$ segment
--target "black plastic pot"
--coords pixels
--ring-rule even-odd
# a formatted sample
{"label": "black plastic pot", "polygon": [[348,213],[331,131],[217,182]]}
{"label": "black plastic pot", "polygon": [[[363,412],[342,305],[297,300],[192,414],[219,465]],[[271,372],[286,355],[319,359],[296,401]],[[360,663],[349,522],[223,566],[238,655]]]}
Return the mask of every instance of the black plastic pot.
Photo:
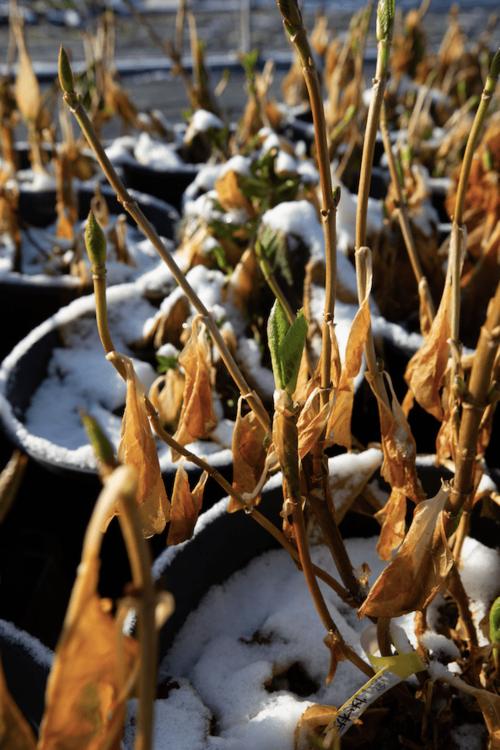
{"label": "black plastic pot", "polygon": [[[18,341],[37,325],[76,298],[91,291],[91,286],[83,285],[78,279],[67,277],[48,277],[44,280],[39,277],[35,280],[28,275],[9,273],[0,277],[0,319],[10,323],[3,326],[0,342],[0,360],[4,357]],[[21,190],[19,205],[20,218],[29,225],[37,227],[47,227],[55,221],[55,192],[51,190],[36,192]],[[173,207],[149,196],[136,193],[135,196],[144,213],[160,234],[168,238],[173,238],[178,215]],[[82,221],[88,214],[90,203],[94,193],[90,188],[82,187],[79,192],[79,216]],[[123,209],[117,202],[113,192],[109,189],[102,188],[110,210],[114,214],[122,213]]]}
{"label": "black plastic pot", "polygon": [[28,722],[36,733],[39,727],[43,713],[45,688],[52,661],[53,654],[36,639],[27,633],[15,627],[12,623],[0,619],[0,655],[9,691]]}
{"label": "black plastic pot", "polygon": [[201,165],[187,164],[182,166],[162,169],[155,169],[137,162],[125,161],[121,165],[126,184],[130,188],[155,196],[180,210],[182,206],[182,197],[185,190],[197,176]]}

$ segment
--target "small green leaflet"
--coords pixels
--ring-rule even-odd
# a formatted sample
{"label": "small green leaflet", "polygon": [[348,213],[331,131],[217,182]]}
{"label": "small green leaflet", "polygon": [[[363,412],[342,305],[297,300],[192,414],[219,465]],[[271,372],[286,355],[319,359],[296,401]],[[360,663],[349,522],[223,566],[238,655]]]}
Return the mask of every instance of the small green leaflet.
{"label": "small green leaflet", "polygon": [[301,310],[292,325],[289,324],[282,306],[277,300],[272,309],[268,324],[268,339],[272,362],[274,376],[277,387],[285,390],[291,395],[295,389],[303,350],[307,333],[307,323]]}
{"label": "small green leaflet", "polygon": [[492,645],[496,647],[500,647],[500,597],[496,597],[498,598],[494,601],[490,610],[489,621],[490,641]]}
{"label": "small green leaflet", "polygon": [[170,356],[161,355],[157,354],[156,356],[158,364],[157,365],[157,371],[160,373],[164,373],[170,369],[174,369],[177,367],[178,363],[177,357],[172,355]]}

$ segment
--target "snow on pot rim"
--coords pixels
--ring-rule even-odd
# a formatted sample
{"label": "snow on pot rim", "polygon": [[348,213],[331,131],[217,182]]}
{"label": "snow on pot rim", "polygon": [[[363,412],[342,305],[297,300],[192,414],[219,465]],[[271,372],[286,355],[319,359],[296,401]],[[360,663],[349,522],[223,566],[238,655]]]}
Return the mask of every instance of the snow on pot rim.
{"label": "snow on pot rim", "polygon": [[[347,662],[342,662],[330,687],[323,686],[328,667],[327,653],[323,644],[324,631],[313,606],[302,575],[284,551],[272,549],[275,545],[266,533],[242,513],[228,515],[226,498],[200,517],[192,540],[164,551],[154,564],[154,574],[176,599],[176,611],[161,635],[160,695],[163,686],[168,697],[157,701],[154,743],[157,750],[175,746],[177,750],[248,750],[292,750],[294,726],[304,710],[313,702],[339,706],[365,682],[367,678]],[[500,562],[496,552],[467,537],[463,551],[463,579],[476,624],[480,623],[496,593],[493,571],[500,573]],[[364,657],[358,637],[368,624],[321,583],[333,619],[348,642]],[[384,565],[375,552],[376,537],[346,539],[346,545],[356,568],[366,562],[370,565],[372,584]],[[460,655],[454,643],[431,629],[426,634],[426,646],[435,657],[454,663]],[[259,510],[276,520],[281,506],[280,475],[275,475],[267,487]],[[286,679],[298,664],[305,689],[301,696],[294,695]],[[320,547],[313,547],[314,561],[336,576],[328,551]],[[396,620],[413,639],[413,613]],[[439,599],[429,609],[429,622],[434,623]],[[206,574],[214,576],[203,588],[199,581]],[[124,742],[131,748],[132,733],[129,728]],[[215,716],[218,736],[209,730]],[[487,571],[487,579],[479,577],[480,571]]]}
{"label": "snow on pot rim", "polygon": [[[119,442],[121,418],[112,412],[121,409],[125,400],[125,385],[112,366],[106,360],[97,334],[94,296],[90,295],[74,300],[28,334],[5,359],[0,369],[0,417],[8,437],[36,461],[55,471],[95,474],[97,470],[95,459],[79,417],[79,409],[83,408],[97,418],[115,445]],[[147,299],[141,285],[123,284],[110,288],[107,293],[110,325],[118,351],[134,358],[134,353],[127,344],[141,339],[145,321],[153,318],[157,310]],[[206,457],[212,466],[225,467],[231,462],[231,451],[207,440],[189,446],[193,451]],[[149,363],[134,359],[137,373],[148,389],[157,374]],[[163,474],[175,472],[176,465],[171,462],[167,447],[162,444],[160,448],[160,466]],[[75,342],[81,344],[78,356],[75,349],[60,347],[65,338],[71,346]],[[58,380],[58,373],[69,381],[67,393]],[[67,444],[61,446],[52,437],[62,433]],[[124,322],[122,314],[124,304],[129,304],[129,313]],[[52,380],[44,380],[49,366],[53,367]],[[103,405],[107,398],[112,400],[108,409]],[[195,470],[194,464],[186,463],[187,470]]]}

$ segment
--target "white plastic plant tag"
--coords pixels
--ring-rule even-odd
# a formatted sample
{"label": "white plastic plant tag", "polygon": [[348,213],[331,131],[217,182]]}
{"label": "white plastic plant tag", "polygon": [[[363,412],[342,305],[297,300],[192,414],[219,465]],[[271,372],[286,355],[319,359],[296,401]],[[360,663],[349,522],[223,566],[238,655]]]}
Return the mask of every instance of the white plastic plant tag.
{"label": "white plastic plant tag", "polygon": [[380,657],[373,655],[377,649],[376,630],[374,626],[370,626],[361,634],[361,643],[376,673],[373,677],[369,680],[339,708],[335,717],[332,722],[330,731],[326,737],[342,737],[370,705],[391,688],[410,676],[427,668],[425,664],[414,650],[387,657]]}

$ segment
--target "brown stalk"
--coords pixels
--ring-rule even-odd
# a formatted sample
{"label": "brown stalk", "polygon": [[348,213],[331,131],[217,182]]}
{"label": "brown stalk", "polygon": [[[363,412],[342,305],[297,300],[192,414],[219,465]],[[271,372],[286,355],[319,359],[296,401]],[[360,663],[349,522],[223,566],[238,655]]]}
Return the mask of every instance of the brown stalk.
{"label": "brown stalk", "polygon": [[[277,0],[285,29],[299,57],[308,93],[313,118],[316,154],[318,165],[322,198],[321,214],[325,246],[325,300],[322,330],[322,348],[320,382],[321,386],[321,405],[328,403],[331,390],[331,358],[332,352],[330,328],[333,324],[336,289],[336,210],[340,196],[339,189],[333,190],[326,125],[320,81],[298,3],[294,0]],[[360,586],[355,576],[344,544],[335,522],[333,504],[330,493],[328,477],[328,467],[323,460],[323,438],[319,439],[314,461],[313,475],[320,479],[327,513],[330,517],[329,532],[325,527],[325,538],[329,538],[329,545],[342,580],[355,599],[361,598]],[[321,516],[326,519],[326,512]]]}
{"label": "brown stalk", "polygon": [[468,391],[462,406],[462,415],[459,433],[455,475],[452,484],[449,500],[449,507],[455,519],[459,516],[463,508],[470,500],[474,485],[474,472],[476,461],[477,444],[479,429],[484,411],[487,406],[493,370],[500,342],[500,283],[494,296],[490,302],[485,323],[481,329],[468,386]]}
{"label": "brown stalk", "polygon": [[398,207],[397,215],[401,231],[415,278],[417,282],[418,288],[422,288],[429,321],[433,320],[435,316],[435,309],[427,280],[423,272],[409,220],[407,201],[402,188],[390,139],[387,121],[385,104],[383,102],[380,117],[380,125],[385,153],[387,159],[392,183],[396,192]]}
{"label": "brown stalk", "polygon": [[299,57],[309,97],[313,119],[316,155],[320,177],[320,183],[322,198],[321,216],[325,243],[325,260],[326,272],[324,317],[322,331],[321,401],[323,405],[328,402],[331,385],[330,369],[331,365],[331,344],[329,326],[333,323],[336,287],[336,226],[335,219],[336,209],[340,195],[338,191],[333,192],[326,125],[320,81],[300,11],[296,0],[277,0],[277,4],[282,16],[285,29]]}
{"label": "brown stalk", "polygon": [[136,202],[130,195],[110,162],[81,102],[73,87],[72,73],[66,53],[61,46],[59,61],[60,80],[65,102],[77,120],[83,133],[95,155],[108,181],[116,193],[117,199],[151,243],[170,271],[192,305],[203,318],[212,339],[227,369],[242,395],[247,401],[265,430],[269,432],[269,417],[260,397],[251,389],[228,348],[213,318],[201,300],[194,291],[156,231]]}

